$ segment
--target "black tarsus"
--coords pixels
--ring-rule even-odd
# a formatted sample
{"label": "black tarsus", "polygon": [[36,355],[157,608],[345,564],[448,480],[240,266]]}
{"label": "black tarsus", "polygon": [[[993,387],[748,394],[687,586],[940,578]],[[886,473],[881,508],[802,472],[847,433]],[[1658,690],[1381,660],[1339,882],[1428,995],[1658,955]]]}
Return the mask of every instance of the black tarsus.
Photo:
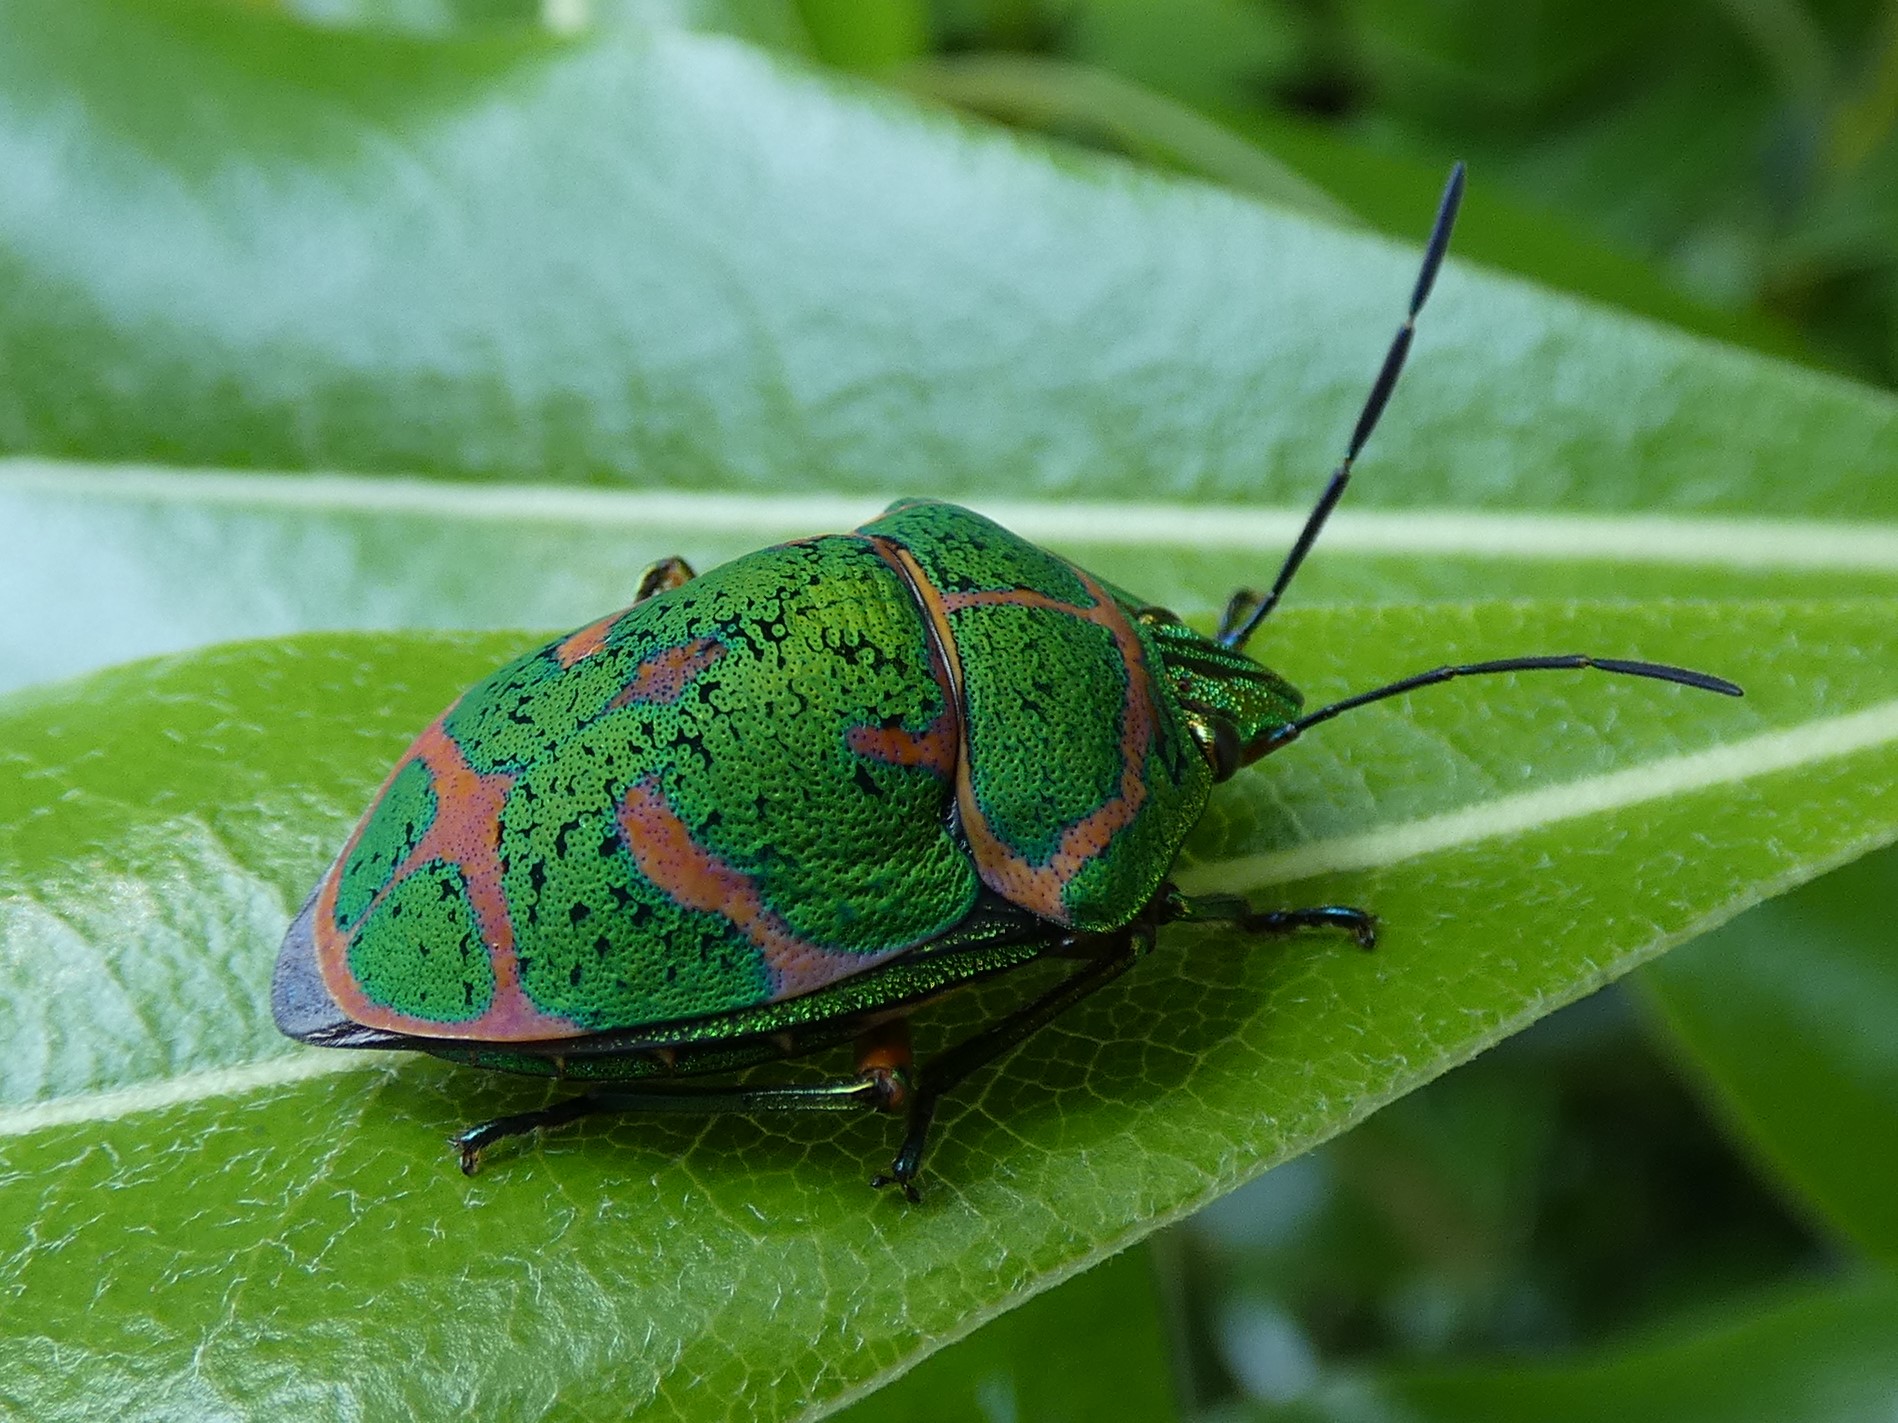
{"label": "black tarsus", "polygon": [[1244,896],[1232,894],[1183,895],[1176,890],[1171,892],[1172,918],[1183,923],[1228,923],[1244,932],[1265,935],[1286,935],[1302,929],[1323,929],[1347,932],[1362,949],[1375,949],[1378,937],[1377,919],[1367,911],[1351,906],[1325,905],[1285,910],[1255,910]]}
{"label": "black tarsus", "polygon": [[1459,161],[1453,168],[1445,186],[1405,319],[1395,336],[1357,420],[1345,456],[1338,465],[1283,564],[1269,592],[1254,603],[1244,621],[1222,628],[1218,640],[1228,647],[1241,648],[1275,607],[1310,551],[1345,490],[1358,457],[1377,424],[1399,378],[1414,337],[1415,322],[1432,289],[1448,246],[1465,186],[1465,165]]}
{"label": "black tarsus", "polygon": [[1665,681],[1734,697],[1744,696],[1742,687],[1716,676],[1666,664],[1572,654],[1520,657],[1441,667],[1336,702],[1269,732],[1246,751],[1250,760],[1293,740],[1309,728],[1364,705],[1421,688],[1469,676],[1545,670],[1594,670]]}

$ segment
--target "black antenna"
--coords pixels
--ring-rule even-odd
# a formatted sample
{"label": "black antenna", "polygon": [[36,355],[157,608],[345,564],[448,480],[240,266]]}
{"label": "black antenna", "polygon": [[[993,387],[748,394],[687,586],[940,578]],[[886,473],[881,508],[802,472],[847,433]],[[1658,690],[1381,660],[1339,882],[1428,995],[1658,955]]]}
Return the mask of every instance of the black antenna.
{"label": "black antenna", "polygon": [[1248,762],[1298,738],[1305,730],[1358,707],[1425,687],[1469,676],[1544,670],[1593,670],[1665,681],[1735,697],[1744,696],[1743,688],[1722,678],[1666,664],[1573,655],[1510,658],[1480,663],[1440,667],[1337,702],[1264,734],[1245,749],[1244,760]]}
{"label": "black antenna", "polygon": [[1465,164],[1456,162],[1446,184],[1405,319],[1395,336],[1356,423],[1345,456],[1336,469],[1279,572],[1270,592],[1239,621],[1242,609],[1257,596],[1244,589],[1234,595],[1217,640],[1226,647],[1241,648],[1278,603],[1346,489],[1355,462],[1374,429],[1399,378],[1414,336],[1416,318],[1430,293],[1448,246],[1465,185]]}

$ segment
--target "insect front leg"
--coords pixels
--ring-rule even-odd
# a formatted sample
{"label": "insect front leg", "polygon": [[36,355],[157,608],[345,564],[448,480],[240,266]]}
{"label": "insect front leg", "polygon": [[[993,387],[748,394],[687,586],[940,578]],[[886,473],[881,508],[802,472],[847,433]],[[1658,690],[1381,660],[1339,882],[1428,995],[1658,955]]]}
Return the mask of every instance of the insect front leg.
{"label": "insect front leg", "polygon": [[1221,894],[1188,897],[1172,889],[1166,896],[1168,922],[1228,923],[1249,934],[1285,934],[1308,928],[1338,929],[1350,934],[1362,949],[1374,949],[1377,938],[1377,920],[1371,913],[1355,907],[1331,905],[1285,910],[1254,910],[1242,896]]}

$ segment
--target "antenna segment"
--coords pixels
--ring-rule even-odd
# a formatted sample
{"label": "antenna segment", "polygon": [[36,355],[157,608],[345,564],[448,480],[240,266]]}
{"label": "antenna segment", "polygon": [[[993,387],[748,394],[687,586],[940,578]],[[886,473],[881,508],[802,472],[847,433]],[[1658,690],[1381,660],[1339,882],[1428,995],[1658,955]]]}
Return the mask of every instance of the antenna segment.
{"label": "antenna segment", "polygon": [[1395,336],[1356,423],[1345,456],[1338,465],[1281,568],[1269,592],[1240,620],[1239,613],[1254,595],[1236,593],[1217,641],[1230,648],[1240,649],[1275,607],[1313,546],[1349,481],[1355,462],[1372,433],[1396,385],[1413,340],[1416,319],[1430,293],[1447,249],[1465,186],[1465,165],[1457,162],[1447,181],[1404,321]]}
{"label": "antenna segment", "polygon": [[1478,663],[1440,667],[1334,703],[1265,734],[1245,749],[1244,758],[1247,762],[1298,738],[1307,729],[1364,705],[1425,687],[1469,676],[1545,670],[1593,670],[1665,681],[1734,697],[1745,695],[1738,685],[1715,676],[1665,664],[1575,655],[1518,657]]}

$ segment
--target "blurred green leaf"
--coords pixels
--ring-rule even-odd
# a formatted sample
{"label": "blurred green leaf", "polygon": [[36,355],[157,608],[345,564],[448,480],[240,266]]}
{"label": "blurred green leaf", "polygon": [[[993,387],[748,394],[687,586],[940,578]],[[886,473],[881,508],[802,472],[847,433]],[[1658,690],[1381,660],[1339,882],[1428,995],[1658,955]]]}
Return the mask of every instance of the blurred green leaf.
{"label": "blurred green leaf", "polygon": [[1143,1249],[1120,1254],[994,1320],[871,1396],[835,1415],[843,1423],[1087,1423],[1109,1418],[1135,1423],[1166,1423],[1177,1416],[1163,1325],[1148,1252]]}
{"label": "blurred green leaf", "polygon": [[1193,1317],[1218,1351],[1201,1373],[1265,1398],[1295,1396],[1330,1363],[1446,1364],[1498,1354],[1528,1358],[1626,1336],[1635,1328],[1725,1306],[1832,1264],[1832,1253],[1799,1224],[1752,1174],[1650,1042],[1627,995],[1611,989],[1569,1007],[1381,1111],[1343,1136],[1225,1197],[1186,1223]]}
{"label": "blurred green leaf", "polygon": [[[1889,384],[1898,376],[1898,251],[1889,198],[1898,149],[1898,22],[1884,0],[1723,0],[1692,6],[1649,6],[1634,0],[1468,0],[1424,6],[1368,0],[1315,5],[1293,0],[1189,0],[1163,7],[1132,0],[1020,0],[1010,5],[937,0],[953,52],[1016,47],[1056,61],[1079,61],[1164,92],[1258,141],[1388,232],[1393,226],[1378,214],[1413,185],[1400,176],[1386,193],[1358,182],[1353,170],[1386,164],[1437,173],[1457,156],[1471,161],[1528,245],[1512,248],[1501,231],[1466,241],[1465,253],[1591,295],[1602,281],[1627,282],[1638,308],[1697,329],[1733,334]],[[1313,167],[1299,151],[1340,149],[1332,171]]]}
{"label": "blurred green leaf", "polygon": [[1509,5],[1412,5],[1399,0],[1361,0],[1336,12],[1352,46],[1352,56],[1390,104],[1501,130],[1547,113],[1589,91],[1618,70],[1630,52],[1641,52],[1686,19],[1674,20],[1666,8],[1629,0],[1529,0]]}
{"label": "blurred green leaf", "polygon": [[[334,477],[286,477],[0,460],[0,603],[28,613],[0,623],[0,689],[211,641],[341,627],[578,625],[625,601],[647,563],[676,553],[703,569],[777,540],[857,525],[911,485],[868,496],[811,491],[776,496],[587,490]],[[1823,521],[1356,509],[1346,503],[1296,584],[1295,603],[1458,601],[1476,597],[1837,597],[1898,591],[1898,528]],[[1299,530],[1305,510],[1015,499],[978,499],[982,510],[1160,604],[1210,617],[1237,584],[1268,578]]]}
{"label": "blurred green leaf", "polygon": [[826,63],[845,69],[876,72],[913,60],[925,50],[929,36],[929,20],[923,0],[795,0],[795,7],[809,35],[815,54]]}
{"label": "blurred green leaf", "polygon": [[[218,466],[640,483],[753,492],[804,489],[1300,503],[1334,461],[1414,277],[1416,251],[1256,208],[1231,195],[1034,148],[716,37],[602,27],[567,40],[503,35],[456,42],[322,31],[172,0],[22,0],[0,12],[0,293],[10,317],[0,332],[0,448],[50,455]],[[1891,399],[1451,266],[1354,504],[1898,517]]]}
{"label": "blurred green leaf", "polygon": [[1898,1287],[1881,1281],[1826,1288],[1764,1302],[1759,1311],[1689,1332],[1678,1329],[1604,1355],[1545,1365],[1508,1364],[1437,1371],[1396,1371],[1324,1384],[1310,1398],[1282,1407],[1256,1405],[1228,1416],[1280,1423],[1483,1423],[1500,1418],[1533,1418],[1542,1423],[1597,1423],[1633,1419],[1691,1423],[1832,1423],[1883,1418],[1898,1387]]}
{"label": "blurred green leaf", "polygon": [[[1564,216],[1513,191],[1501,165],[1479,158],[1458,227],[1456,249],[1463,258],[1684,330],[1808,364],[1821,360],[1790,325],[1754,309],[1717,306],[1687,295],[1676,278],[1651,261],[1631,254],[1641,248],[1613,242],[1597,221]],[[1309,119],[1264,110],[1224,114],[1229,125],[1325,190],[1377,230],[1402,238],[1414,234],[1416,213],[1427,209],[1443,182],[1444,163],[1410,154],[1385,152]]]}
{"label": "blurred green leaf", "polygon": [[221,0],[227,5],[277,11],[304,22],[323,27],[397,31],[420,35],[451,36],[499,26],[540,29],[552,34],[573,34],[602,24],[697,29],[741,36],[751,41],[797,51],[807,46],[792,0]]}
{"label": "blurred green leaf", "polygon": [[[1361,902],[1384,918],[1377,955],[1327,941],[1260,947],[1208,932],[1169,934],[1165,952],[984,1079],[948,1111],[923,1208],[872,1196],[860,1178],[892,1144],[886,1120],[595,1123],[501,1157],[472,1182],[452,1170],[442,1139],[456,1124],[544,1099],[540,1088],[435,1064],[301,1050],[274,1037],[263,1005],[275,937],[401,745],[453,692],[522,644],[522,637],[314,636],[199,652],[16,695],[0,708],[0,1000],[0,1237],[24,1243],[0,1262],[7,1297],[32,1299],[0,1339],[10,1398],[35,1419],[161,1411],[279,1417],[322,1399],[363,1419],[463,1412],[572,1415],[600,1397],[658,1418],[786,1417],[868,1387],[985,1319],[1323,1138],[1541,1014],[1820,867],[1898,835],[1898,708],[1891,679],[1898,605],[1505,605],[1288,612],[1271,629],[1275,660],[1319,699],[1437,660],[1574,645],[1711,663],[1750,687],[1744,703],[1599,676],[1462,684],[1342,721],[1224,788],[1191,844],[1183,884],[1248,891],[1274,903]],[[964,997],[925,1024],[924,1050],[996,1005]]]}
{"label": "blurred green leaf", "polygon": [[1069,0],[1061,9],[1060,51],[1091,67],[1121,76],[1200,108],[1230,107],[1256,97],[1263,85],[1295,69],[1318,21],[1305,7],[1276,0],[1171,0],[1160,6],[1145,0]]}
{"label": "blurred green leaf", "polygon": [[1352,212],[1266,150],[1186,106],[1107,71],[1037,57],[1002,54],[940,58],[909,66],[894,76],[905,88],[1005,121],[1111,146],[1148,161],[1183,169],[1287,209],[1340,225],[1354,225]]}
{"label": "blurred green leaf", "polygon": [[1722,1115],[1831,1227],[1877,1260],[1898,1265],[1898,991],[1898,944],[1891,929],[1898,910],[1898,855],[1885,851],[1751,912],[1644,974],[1643,980]]}

